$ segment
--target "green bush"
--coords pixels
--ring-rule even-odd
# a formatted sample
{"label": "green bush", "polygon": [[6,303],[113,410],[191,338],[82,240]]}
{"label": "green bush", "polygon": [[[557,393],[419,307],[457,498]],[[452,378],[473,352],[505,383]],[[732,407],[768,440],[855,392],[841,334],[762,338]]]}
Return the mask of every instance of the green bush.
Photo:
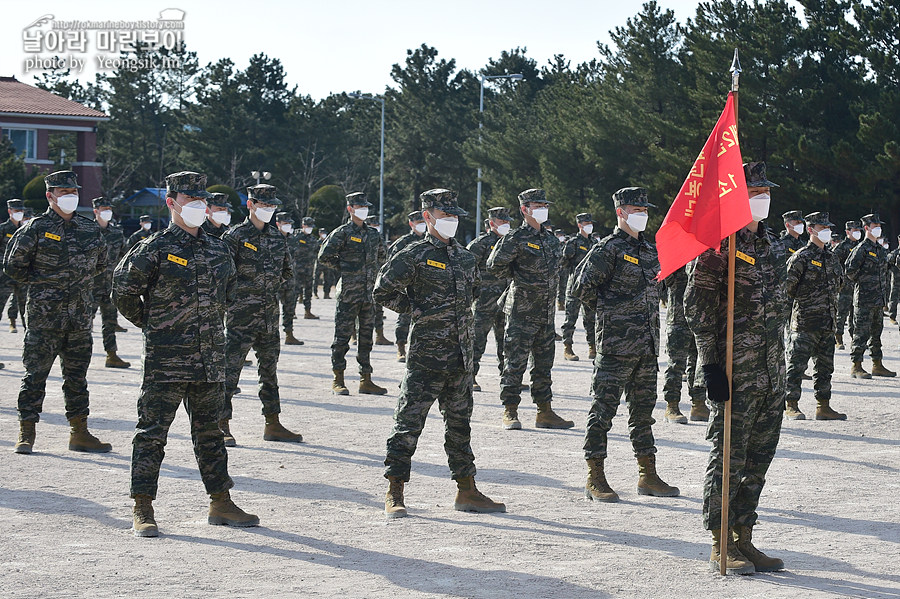
{"label": "green bush", "polygon": [[26,206],[33,208],[36,215],[45,212],[49,205],[46,199],[46,186],[44,180],[44,174],[38,174],[29,181],[24,187],[22,193],[22,198]]}
{"label": "green bush", "polygon": [[328,185],[320,188],[310,196],[309,205],[309,216],[315,218],[317,227],[324,228],[329,232],[340,225],[346,212],[346,205],[345,194],[339,186],[333,185]]}

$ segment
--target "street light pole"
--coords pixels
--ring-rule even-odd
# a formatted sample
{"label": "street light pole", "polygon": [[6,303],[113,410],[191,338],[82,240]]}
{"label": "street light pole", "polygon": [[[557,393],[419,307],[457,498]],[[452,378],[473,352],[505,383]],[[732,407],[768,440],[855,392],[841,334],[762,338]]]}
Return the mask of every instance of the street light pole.
{"label": "street light pole", "polygon": [[[504,79],[517,80],[521,80],[525,77],[521,74],[517,74],[486,76],[482,74],[480,78],[479,126],[479,144],[481,141],[481,130],[483,126],[484,94],[484,86],[486,80]],[[481,207],[482,185],[482,170],[480,166],[477,169],[476,201],[475,220],[475,236],[478,237],[481,229]]]}
{"label": "street light pole", "polygon": [[385,136],[384,132],[385,126],[385,101],[384,96],[366,95],[355,93],[349,93],[348,96],[354,99],[367,99],[381,103],[381,122],[380,145],[380,173],[379,196],[379,222],[381,229],[381,236],[386,237],[386,231],[384,225],[384,146]]}

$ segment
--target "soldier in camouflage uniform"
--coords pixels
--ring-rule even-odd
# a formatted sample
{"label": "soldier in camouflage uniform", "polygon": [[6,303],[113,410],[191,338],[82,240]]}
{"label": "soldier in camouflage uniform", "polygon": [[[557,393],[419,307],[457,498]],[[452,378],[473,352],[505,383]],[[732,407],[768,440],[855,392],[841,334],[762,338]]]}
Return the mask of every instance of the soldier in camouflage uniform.
{"label": "soldier in camouflage uniform", "polygon": [[[882,223],[878,214],[874,213],[862,217],[861,222],[865,231],[865,237],[852,251],[846,262],[845,274],[854,285],[854,330],[851,345],[852,377],[866,379],[876,376],[893,377],[897,374],[885,368],[882,361],[882,353],[881,336],[883,328],[883,310],[887,303],[887,292],[885,280],[887,265],[886,250],[876,242],[881,233]],[[862,368],[863,356],[867,346],[873,361],[873,366],[871,375]]]}
{"label": "soldier in camouflage uniform", "polygon": [[231,501],[229,490],[234,484],[227,471],[227,454],[217,422],[222,403],[225,374],[225,309],[233,290],[235,267],[224,242],[201,231],[206,218],[206,176],[190,171],[167,176],[167,205],[171,211],[171,223],[167,228],[131,249],[115,270],[113,297],[124,316],[143,331],[143,380],[137,405],[138,421],[133,441],[130,496],[136,501],[133,510],[133,531],[136,536],[153,537],[158,535],[152,504],[157,494],[159,474],[169,429],[182,402],[188,415],[195,455],[206,492],[211,496],[208,523],[238,526],[257,526],[259,519],[242,511]]}
{"label": "soldier in camouflage uniform", "polygon": [[149,215],[143,215],[139,217],[140,228],[127,238],[126,245],[129,250],[140,241],[149,237],[152,233],[152,227],[153,217]]}
{"label": "soldier in camouflage uniform", "polygon": [[792,314],[790,322],[790,335],[787,350],[786,384],[787,388],[785,414],[788,419],[802,420],[806,417],[797,405],[801,394],[801,380],[809,359],[813,358],[814,368],[813,380],[817,405],[815,419],[820,420],[845,420],[847,415],[836,412],[830,407],[831,391],[831,380],[834,368],[834,329],[837,317],[837,305],[843,270],[837,259],[827,247],[826,242],[830,243],[832,225],[826,212],[818,212],[807,215],[804,219],[808,228],[810,239],[809,243],[790,257],[788,261],[785,288],[788,301],[792,303]]}
{"label": "soldier in camouflage uniform", "polygon": [[[561,264],[561,269],[559,275],[557,298],[557,311],[565,311],[567,282],[572,271],[567,261],[563,260]],[[552,231],[559,241],[561,247],[565,246],[567,242],[567,238],[562,229],[556,228]]]}
{"label": "soldier in camouflage uniform", "polygon": [[282,324],[285,335],[285,345],[304,345],[303,341],[298,340],[293,333],[293,324],[296,317],[296,308],[298,300],[297,270],[302,250],[298,241],[299,231],[293,228],[293,220],[288,212],[282,211],[275,215],[276,226],[286,242],[291,264],[293,276],[291,280],[283,284],[280,289],[279,294],[282,310]]}
{"label": "soldier in camouflage uniform", "polygon": [[571,293],[584,304],[585,309],[595,312],[599,331],[598,348],[592,384],[593,401],[588,415],[584,445],[589,474],[584,492],[588,499],[609,502],[618,501],[618,496],[605,480],[604,463],[607,453],[607,437],[623,393],[628,407],[630,436],[639,467],[638,494],[662,497],[679,496],[679,489],[665,483],[656,473],[655,442],[652,431],[652,412],[656,402],[657,360],[659,345],[659,295],[662,285],[655,280],[660,271],[656,248],[642,236],[648,219],[648,208],[656,207],[648,201],[646,188],[628,187],[619,190],[612,195],[618,223],[612,234],[593,247],[576,269]]}
{"label": "soldier in camouflage uniform", "polygon": [[844,350],[843,334],[845,322],[849,319],[849,332],[852,339],[854,329],[853,320],[853,291],[855,286],[846,276],[846,261],[850,254],[862,237],[862,224],[857,220],[846,221],[845,228],[846,237],[834,248],[833,252],[844,272],[838,304],[837,320],[835,330],[835,342],[837,349]]}
{"label": "soldier in camouflage uniform", "polygon": [[216,237],[221,239],[231,223],[232,217],[232,208],[227,194],[223,193],[210,193],[207,202],[207,206],[208,212],[206,221],[203,222],[202,228],[206,234]]}
{"label": "soldier in camouflage uniform", "polygon": [[[377,263],[379,269],[386,262],[387,258],[388,247],[381,233],[381,227],[378,215],[371,215],[366,217],[366,224],[377,232],[381,242],[378,248],[378,254]],[[384,317],[383,306],[376,302],[375,305],[375,336],[374,345],[394,345],[383,334]]]}
{"label": "soldier in camouflage uniform", "polygon": [[333,394],[348,395],[349,391],[344,383],[345,357],[348,350],[350,338],[356,327],[357,319],[359,324],[357,355],[360,375],[359,394],[386,394],[388,390],[373,383],[371,379],[372,371],[370,356],[373,343],[373,334],[375,313],[372,292],[378,270],[378,256],[382,241],[378,233],[364,222],[372,205],[361,191],[346,195],[347,209],[351,219],[331,232],[319,250],[318,261],[326,266],[333,268],[341,280],[336,292],[335,335],[331,348],[334,379],[332,385]]}
{"label": "soldier in camouflage uniform", "polygon": [[[889,306],[888,313],[891,324],[897,325],[897,308],[900,301],[900,267],[897,266],[898,258],[900,254],[900,245],[893,250],[888,252],[887,259],[889,272],[890,288]],[[900,235],[898,235],[898,243],[900,243]]]}
{"label": "soldier in camouflage uniform", "polygon": [[785,212],[782,216],[785,227],[780,236],[780,240],[786,251],[786,258],[788,258],[797,251],[804,247],[807,244],[801,236],[804,233],[805,225],[801,212],[797,210]]}
{"label": "soldier in camouflage uniform", "polygon": [[[408,224],[411,230],[396,240],[389,246],[387,255],[389,259],[410,244],[423,238],[426,228],[426,226],[420,211],[415,211],[408,214]],[[397,362],[406,362],[406,353],[405,349],[410,327],[410,314],[406,312],[398,315],[395,334],[397,346]]]}
{"label": "soldier in camouflage uniform", "polygon": [[48,210],[19,229],[10,240],[4,256],[4,271],[10,278],[29,288],[25,308],[27,327],[24,341],[23,360],[25,371],[18,398],[20,432],[15,453],[31,453],[35,438],[35,425],[39,420],[45,394],[46,381],[56,357],[60,357],[66,413],[71,429],[69,449],[74,451],[109,452],[112,445],[101,442],[88,431],[89,397],[86,379],[92,348],[93,281],[95,277],[106,272],[108,256],[97,222],[76,213],[79,186],[74,171],[59,171],[45,176]]}
{"label": "soldier in camouflage uniform", "polygon": [[[785,365],[783,326],[787,304],[780,273],[784,263],[780,243],[761,221],[768,215],[770,201],[769,190],[776,185],[766,178],[765,162],[752,162],[744,165],[753,221],[735,234],[736,254],[734,281],[733,373],[730,389],[725,367],[728,264],[729,241],[723,240],[719,253],[709,249],[688,265],[688,282],[684,299],[685,316],[696,338],[699,363],[703,372],[711,409],[707,438],[712,444],[706,471],[703,498],[703,525],[714,536],[709,567],[718,572],[720,559],[726,559],[726,572],[736,574],[781,570],[784,566],[782,560],[766,556],[752,544],[752,529],[758,520],[757,508],[768,468],[775,454],[783,418]],[[730,486],[727,555],[721,557],[719,547],[721,518],[724,405],[725,401],[732,401]]]}
{"label": "soldier in camouflage uniform", "polygon": [[277,378],[277,366],[280,353],[280,336],[278,331],[279,309],[279,292],[283,286],[294,284],[290,252],[282,234],[270,224],[281,201],[276,195],[276,187],[264,183],[248,188],[247,208],[250,214],[243,222],[230,228],[222,238],[230,252],[236,268],[233,299],[227,306],[226,329],[226,370],[224,407],[219,424],[225,436],[225,446],[233,446],[236,442],[230,430],[228,421],[232,418],[232,400],[237,388],[242,367],[251,348],[256,352],[259,380],[259,396],[265,421],[263,439],[267,441],[302,442],[302,436],[287,429],[280,422],[281,405]]}
{"label": "soldier in camouflage uniform", "polygon": [[479,292],[473,304],[474,324],[473,390],[481,392],[481,388],[476,379],[480,366],[480,361],[485,349],[489,331],[493,329],[497,350],[498,366],[501,376],[504,368],[504,338],[505,315],[497,302],[510,283],[508,279],[496,277],[487,267],[487,260],[499,240],[510,231],[511,217],[506,207],[494,207],[489,210],[489,219],[486,219],[486,231],[468,245],[467,249],[474,255],[481,277]]}
{"label": "soldier in camouflage uniform", "polygon": [[[10,321],[9,328],[10,332],[18,332],[16,325],[16,315],[20,306],[24,308],[27,288],[4,274],[0,273],[0,316],[2,316],[2,309],[6,306],[7,300],[11,298],[8,315]],[[17,230],[24,224],[23,219],[25,209],[23,199],[11,199],[7,200],[9,219],[0,225],[0,259],[4,255],[9,242]]]}
{"label": "soldier in camouflage uniform", "polygon": [[595,341],[595,316],[593,311],[584,309],[579,299],[572,295],[572,286],[574,282],[574,272],[594,244],[590,238],[594,228],[591,213],[581,213],[576,216],[576,222],[578,229],[578,233],[566,241],[563,250],[563,260],[565,264],[565,271],[569,273],[567,284],[567,288],[565,308],[566,315],[562,330],[562,334],[564,345],[564,359],[571,361],[578,361],[580,357],[575,354],[572,346],[575,328],[579,312],[583,314],[583,323],[589,349],[588,360],[594,360],[596,356]]}
{"label": "soldier in camouflage uniform", "polygon": [[[323,299],[330,299],[330,289],[337,284],[338,275],[336,269],[321,263],[316,259],[314,270],[314,285],[313,283],[314,296],[318,298],[317,289],[319,283],[321,280],[323,291]],[[328,232],[320,228],[319,231],[319,251],[327,238]]]}
{"label": "soldier in camouflage uniform", "polygon": [[437,399],[445,424],[445,446],[452,478],[457,481],[458,491],[454,505],[455,510],[482,512],[505,512],[505,504],[493,502],[476,488],[474,456],[470,443],[470,420],[473,408],[472,384],[473,352],[473,317],[470,306],[478,292],[480,277],[475,258],[454,239],[460,217],[468,214],[458,206],[456,193],[445,189],[432,189],[421,194],[422,208],[428,231],[424,239],[415,242],[393,255],[380,271],[374,291],[376,301],[399,313],[412,312],[414,316],[408,358],[395,413],[393,430],[388,440],[384,475],[390,481],[385,503],[385,514],[390,518],[407,516],[403,495],[403,484],[409,481],[412,456],[432,405]]}
{"label": "soldier in camouflage uniform", "polygon": [[504,408],[503,427],[508,430],[522,429],[518,416],[522,379],[530,356],[534,359],[531,371],[531,396],[537,407],[536,428],[571,428],[575,422],[562,419],[552,409],[551,371],[555,355],[555,341],[554,304],[557,294],[562,249],[557,238],[541,225],[547,220],[550,204],[543,189],[529,189],[520,193],[518,198],[524,222],[497,242],[487,261],[487,268],[495,278],[511,281],[503,306],[506,317],[504,344],[504,368],[502,373],[500,398]]}
{"label": "soldier in camouflage uniform", "polygon": [[96,315],[97,309],[101,312],[103,347],[107,355],[104,367],[111,368],[130,368],[130,363],[122,360],[117,354],[116,329],[118,325],[117,320],[117,310],[111,299],[113,272],[124,252],[125,238],[121,228],[110,222],[113,217],[111,202],[102,196],[92,200],[92,204],[95,218],[107,247],[108,255],[107,268],[105,272],[97,276],[94,281],[94,302],[92,314],[92,318]]}
{"label": "soldier in camouflage uniform", "polygon": [[664,280],[667,297],[666,328],[666,348],[668,361],[664,375],[663,395],[667,405],[664,416],[667,422],[683,424],[687,422],[687,418],[681,413],[679,405],[684,374],[686,375],[691,403],[690,420],[706,422],[710,415],[705,402],[706,392],[696,366],[697,354],[695,339],[685,319],[683,301],[687,280],[687,273],[684,267],[674,272]]}
{"label": "soldier in camouflage uniform", "polygon": [[313,294],[313,272],[320,241],[312,234],[315,227],[315,220],[311,217],[303,217],[301,223],[301,228],[297,235],[297,242],[300,248],[295,267],[295,280],[297,285],[299,298],[305,307],[304,319],[320,319],[311,312],[311,302]]}

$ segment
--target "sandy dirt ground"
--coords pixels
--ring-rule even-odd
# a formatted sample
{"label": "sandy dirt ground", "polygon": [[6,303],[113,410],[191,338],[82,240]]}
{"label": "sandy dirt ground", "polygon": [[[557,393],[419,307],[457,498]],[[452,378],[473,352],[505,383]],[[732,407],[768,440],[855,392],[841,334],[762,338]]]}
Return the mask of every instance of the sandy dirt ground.
{"label": "sandy dirt ground", "polygon": [[[374,348],[375,381],[389,388],[388,396],[358,396],[355,376],[349,376],[350,397],[330,394],[330,345],[333,329],[333,300],[314,300],[319,321],[299,320],[296,334],[306,345],[282,348],[279,370],[284,424],[304,434],[303,445],[264,442],[254,366],[244,369],[232,427],[239,446],[228,451],[237,505],[261,517],[260,528],[237,529],[207,525],[205,496],[193,455],[186,416],[182,410],[171,428],[155,509],[161,537],[149,540],[132,536],[129,468],[140,376],[141,334],[122,319],[130,331],[119,334],[120,355],[134,363],[130,370],[105,369],[97,317],[93,360],[89,374],[92,431],[114,445],[112,454],[92,455],[68,451],[59,366],[52,371],[33,455],[13,454],[17,431],[16,398],[21,376],[22,332],[9,334],[5,317],[0,325],[0,385],[0,597],[484,597],[488,598],[663,597],[827,597],[900,598],[900,379],[851,380],[849,351],[837,351],[833,407],[850,415],[846,422],[785,421],[778,453],[769,473],[754,538],[760,548],[785,559],[785,572],[722,578],[708,570],[710,538],[701,525],[702,481],[708,449],[704,424],[672,425],[662,422],[663,401],[655,413],[659,472],[667,482],[681,487],[681,497],[665,499],[637,495],[637,470],[628,439],[627,412],[623,404],[611,432],[607,477],[623,500],[616,504],[594,504],[582,498],[586,469],[581,450],[591,373],[583,332],[575,331],[579,362],[564,362],[559,343],[554,371],[554,409],[577,424],[567,432],[534,429],[534,407],[526,397],[520,410],[524,431],[502,431],[494,343],[489,341],[472,420],[479,489],[508,505],[507,514],[481,515],[453,511],[455,488],[446,465],[440,412],[434,407],[419,444],[405,498],[411,517],[388,522],[383,516],[383,457],[404,366],[395,362],[395,347]],[[900,371],[900,336],[885,320],[886,367]],[[810,381],[805,381],[801,407],[810,417],[815,412]],[[393,338],[394,313],[386,311],[388,335]]]}

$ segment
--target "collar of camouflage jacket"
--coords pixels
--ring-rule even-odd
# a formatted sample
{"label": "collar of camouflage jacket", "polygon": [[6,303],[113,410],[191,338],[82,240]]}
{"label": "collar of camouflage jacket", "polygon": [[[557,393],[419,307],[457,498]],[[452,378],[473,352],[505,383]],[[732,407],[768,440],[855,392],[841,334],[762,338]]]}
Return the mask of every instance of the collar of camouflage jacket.
{"label": "collar of camouflage jacket", "polygon": [[639,232],[637,239],[617,226],[614,228],[613,235],[622,239],[635,246],[643,245],[645,241],[644,237],[643,232]]}
{"label": "collar of camouflage jacket", "polygon": [[433,245],[439,248],[449,247],[449,246],[453,245],[454,238],[450,238],[446,243],[442,241],[436,237],[432,235],[430,231],[426,231],[425,238],[428,241]]}

